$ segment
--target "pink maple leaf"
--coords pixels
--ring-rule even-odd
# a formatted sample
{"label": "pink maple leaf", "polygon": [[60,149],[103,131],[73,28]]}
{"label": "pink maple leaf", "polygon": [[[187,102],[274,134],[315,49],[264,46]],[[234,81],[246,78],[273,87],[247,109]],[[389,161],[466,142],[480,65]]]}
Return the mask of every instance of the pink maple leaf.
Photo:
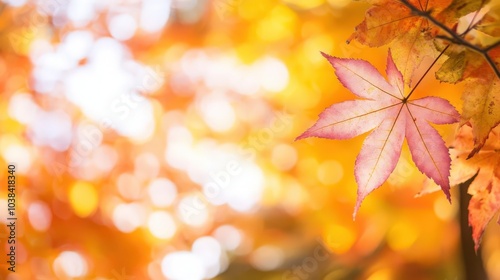
{"label": "pink maple leaf", "polygon": [[437,97],[427,97],[415,100],[409,100],[404,90],[403,76],[394,64],[391,53],[389,52],[386,70],[388,81],[381,75],[375,67],[368,62],[363,60],[337,58],[322,53],[335,69],[337,77],[344,86],[361,99],[337,103],[326,109],[319,116],[319,120],[310,128],[297,138],[318,137],[332,139],[348,139],[372,130],[364,142],[355,164],[355,176],[358,187],[358,196],[353,216],[354,218],[360,206],[365,197],[384,183],[395,168],[401,153],[404,138],[406,138],[411,152],[412,158],[419,170],[438,184],[450,201],[449,183],[450,167],[450,158],[448,149],[439,134],[429,123],[442,124],[449,124],[459,121],[459,114],[448,101]]}

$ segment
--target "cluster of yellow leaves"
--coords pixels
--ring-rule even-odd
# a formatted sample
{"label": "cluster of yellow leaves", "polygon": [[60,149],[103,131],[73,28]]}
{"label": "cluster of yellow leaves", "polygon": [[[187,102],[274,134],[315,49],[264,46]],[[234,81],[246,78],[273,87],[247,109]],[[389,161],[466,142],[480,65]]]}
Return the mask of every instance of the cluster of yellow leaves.
{"label": "cluster of yellow leaves", "polygon": [[[376,47],[388,44],[391,44],[395,62],[405,78],[405,82],[409,84],[414,70],[418,67],[427,56],[436,57],[437,53],[434,41],[437,35],[442,34],[441,30],[427,19],[416,14],[406,5],[399,0],[375,0],[370,2],[375,6],[368,10],[364,21],[356,27],[356,31],[352,35],[349,40],[356,39],[361,43],[372,47]],[[464,15],[480,8],[482,1],[478,0],[471,1],[459,0],[430,0],[426,1],[418,0],[408,0],[406,3],[442,22],[446,26],[451,28],[457,23],[458,19]]]}
{"label": "cluster of yellow leaves", "polygon": [[[436,77],[441,81],[450,83],[465,82],[465,90],[462,95],[463,105],[462,124],[468,123],[472,125],[474,138],[474,147],[468,157],[474,156],[483,146],[486,141],[491,130],[500,123],[500,81],[498,76],[483,54],[460,45],[451,47],[448,58],[436,73]],[[482,18],[475,27],[484,36],[495,42],[500,42],[500,27],[498,23],[500,18],[500,9],[494,8]],[[485,46],[479,45],[488,55],[493,63],[498,66],[500,63],[500,46]]]}

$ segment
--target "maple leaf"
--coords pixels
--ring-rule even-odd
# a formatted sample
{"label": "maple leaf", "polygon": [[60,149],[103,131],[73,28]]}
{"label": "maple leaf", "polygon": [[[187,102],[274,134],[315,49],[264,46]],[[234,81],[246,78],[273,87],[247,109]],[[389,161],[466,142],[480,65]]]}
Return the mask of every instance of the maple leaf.
{"label": "maple leaf", "polygon": [[415,100],[411,100],[405,95],[403,77],[394,63],[391,53],[389,52],[386,71],[388,78],[388,82],[369,62],[362,60],[337,58],[321,53],[331,63],[340,82],[355,95],[365,99],[348,101],[332,105],[321,113],[318,121],[310,128],[297,138],[318,137],[332,139],[346,139],[354,137],[374,129],[372,133],[368,135],[356,160],[355,169],[355,176],[358,186],[358,197],[353,216],[355,216],[362,202],[366,196],[385,182],[396,166],[400,155],[404,138],[406,138],[412,155],[413,160],[420,171],[440,185],[449,200],[450,199],[449,188],[450,156],[444,142],[438,133],[429,123],[446,124],[457,122],[459,118],[459,114],[449,102],[437,97],[427,97]]}
{"label": "maple leaf", "polygon": [[452,185],[457,185],[466,181],[476,175],[469,187],[468,192],[472,197],[468,205],[469,215],[469,224],[472,228],[472,235],[475,245],[476,252],[479,247],[484,230],[493,217],[500,209],[500,126],[491,131],[489,138],[483,149],[473,158],[467,159],[470,150],[474,148],[474,140],[473,131],[470,126],[464,125],[459,131],[454,142],[454,156],[452,161],[451,178]]}
{"label": "maple leaf", "polygon": [[[468,124],[460,127],[454,141],[450,151],[452,159],[450,177],[450,185],[453,187],[461,184],[476,176],[470,184],[468,188],[468,192],[472,197],[469,203],[468,209],[469,213],[469,224],[472,228],[472,235],[475,245],[475,251],[479,248],[482,236],[486,227],[493,217],[500,209],[500,126],[492,130],[489,137],[482,150],[472,158],[468,158],[468,156],[475,146],[473,129]],[[437,191],[439,187],[431,183],[427,183],[419,194],[419,196]]]}
{"label": "maple leaf", "polygon": [[464,154],[457,156],[455,165],[457,169],[464,168],[475,168],[477,175],[469,187],[468,192],[472,197],[468,205],[469,215],[469,224],[472,228],[472,235],[475,245],[475,251],[479,248],[482,236],[487,225],[493,217],[500,209],[500,129],[496,129],[496,131],[492,131],[492,141],[497,143],[490,149],[487,147],[473,158],[467,161]]}

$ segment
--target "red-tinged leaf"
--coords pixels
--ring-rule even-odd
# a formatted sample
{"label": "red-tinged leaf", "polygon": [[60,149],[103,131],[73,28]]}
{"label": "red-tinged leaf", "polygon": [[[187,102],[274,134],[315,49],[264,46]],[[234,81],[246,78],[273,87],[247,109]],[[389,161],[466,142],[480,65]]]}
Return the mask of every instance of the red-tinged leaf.
{"label": "red-tinged leaf", "polygon": [[[452,152],[452,161],[450,179],[450,185],[455,186],[465,182],[476,175],[477,175],[469,186],[468,192],[472,197],[469,203],[469,224],[472,228],[472,237],[474,241],[476,252],[479,247],[484,230],[493,217],[500,209],[500,126],[491,131],[489,136],[482,150],[477,153],[474,157],[467,159],[470,152],[474,147],[474,139],[473,130],[469,125],[464,125],[459,130],[454,140]],[[421,194],[429,193],[437,190],[436,185],[427,184]]]}
{"label": "red-tinged leaf", "polygon": [[403,142],[406,122],[405,121],[405,114],[401,114],[401,107],[398,106],[390,109],[391,112],[387,115],[393,115],[393,118],[388,118],[382,122],[383,123],[367,137],[359,154],[356,160],[355,171],[355,177],[358,184],[358,197],[353,216],[354,218],[362,202],[366,196],[385,182],[395,168],[401,153],[401,149]]}
{"label": "red-tinged leaf", "polygon": [[473,194],[468,206],[469,214],[469,225],[473,228],[472,237],[475,243],[475,250],[478,251],[484,230],[493,217],[500,209],[500,173],[487,179],[480,171],[480,175],[474,179],[486,183],[482,188]]}
{"label": "red-tinged leaf", "polygon": [[[449,182],[451,188],[465,182],[477,174],[478,170],[477,166],[471,165],[470,162],[472,161],[466,161],[466,155],[460,152],[455,149],[450,149],[450,155],[452,159],[451,163],[450,178]],[[422,189],[416,196],[418,197],[441,190],[441,187],[434,182],[427,180],[423,185]]]}
{"label": "red-tinged leaf", "polygon": [[374,129],[364,142],[361,151],[356,160],[355,171],[355,176],[358,186],[358,197],[354,212],[355,216],[362,202],[366,196],[385,182],[396,166],[400,155],[403,141],[406,136],[414,160],[419,170],[438,183],[449,199],[449,191],[450,157],[446,146],[436,130],[430,126],[429,122],[440,124],[453,123],[459,121],[459,114],[449,102],[443,99],[435,97],[429,97],[416,100],[408,100],[404,90],[403,77],[396,67],[389,52],[386,70],[388,81],[368,62],[360,60],[336,58],[324,54],[334,68],[337,76],[343,85],[356,95],[366,100],[348,101],[333,105],[320,114],[319,120],[310,128],[297,138],[318,137],[333,139],[345,139],[354,137]]}
{"label": "red-tinged leaf", "polygon": [[412,158],[419,170],[435,181],[440,186],[450,202],[451,200],[449,190],[449,173],[451,161],[448,150],[444,142],[436,130],[430,126],[427,119],[420,118],[419,113],[420,110],[414,110],[412,114],[409,108],[411,106],[407,106],[410,117],[406,124],[407,128],[406,133],[407,142],[411,152]]}
{"label": "red-tinged leaf", "polygon": [[[359,97],[374,100],[390,100],[390,97],[402,97],[402,84],[395,84],[394,86],[388,83],[375,67],[368,62],[363,60],[351,59],[336,59],[324,53],[321,54],[328,59],[331,64],[336,70],[337,77],[342,84],[353,93]],[[389,78],[398,80],[400,75],[397,75],[397,70],[392,62],[387,68],[388,74],[391,74]],[[394,92],[395,90],[400,91],[395,96]]]}
{"label": "red-tinged leaf", "polygon": [[425,119],[426,120],[436,124],[451,124],[457,122],[457,113],[452,106],[448,101],[441,98],[433,97],[427,97],[416,100],[408,100],[408,108],[412,108],[411,112],[416,112],[415,118]]}
{"label": "red-tinged leaf", "polygon": [[381,104],[377,102],[368,100],[354,100],[335,104],[328,108],[320,114],[319,119],[313,126],[296,139],[300,139],[310,137],[317,137],[335,139],[349,139],[367,132],[375,128],[383,121],[385,114],[384,110],[394,105]]}
{"label": "red-tinged leaf", "polygon": [[500,209],[500,126],[491,131],[487,141],[482,150],[477,153],[473,158],[467,159],[467,155],[474,146],[473,135],[473,129],[468,126],[463,126],[458,133],[454,144],[459,154],[453,161],[453,169],[460,171],[453,175],[462,178],[464,173],[469,174],[469,179],[476,174],[477,175],[469,186],[468,193],[472,195],[468,208],[469,212],[469,224],[472,228],[472,236],[475,243],[475,250],[479,248],[482,236],[486,227],[493,217]]}

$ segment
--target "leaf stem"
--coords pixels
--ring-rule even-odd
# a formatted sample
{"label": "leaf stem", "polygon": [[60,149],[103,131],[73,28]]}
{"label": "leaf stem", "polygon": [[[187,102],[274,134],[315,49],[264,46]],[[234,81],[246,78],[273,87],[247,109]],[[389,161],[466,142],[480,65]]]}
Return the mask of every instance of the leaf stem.
{"label": "leaf stem", "polygon": [[407,97],[403,100],[408,100],[418,86],[436,63],[439,59],[445,52],[449,47],[451,45],[449,45],[444,48],[432,63],[425,72],[420,78],[413,88],[411,90]]}

